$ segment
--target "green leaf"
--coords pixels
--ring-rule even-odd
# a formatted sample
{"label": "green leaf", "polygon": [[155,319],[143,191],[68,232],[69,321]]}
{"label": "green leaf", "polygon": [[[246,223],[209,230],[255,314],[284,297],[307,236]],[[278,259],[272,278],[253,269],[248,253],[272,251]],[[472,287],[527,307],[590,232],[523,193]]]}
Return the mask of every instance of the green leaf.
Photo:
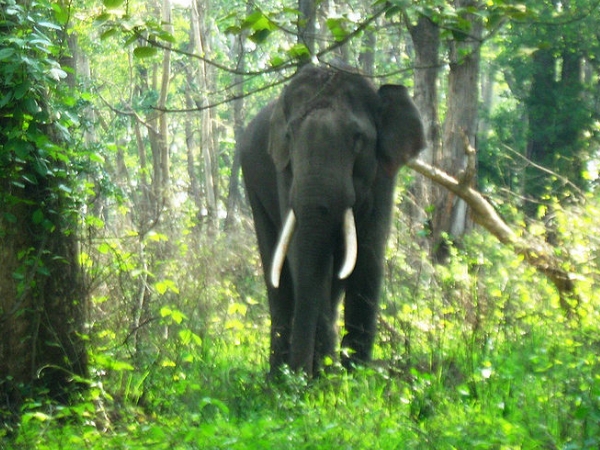
{"label": "green leaf", "polygon": [[0,99],[0,108],[5,106],[11,101],[13,97],[13,93],[9,91]]}
{"label": "green leaf", "polygon": [[271,31],[267,29],[261,29],[249,36],[249,39],[253,42],[259,44],[265,41],[271,33]]}
{"label": "green leaf", "polygon": [[4,48],[0,50],[0,61],[9,59],[14,55],[15,51],[14,49],[9,47],[10,48]]}
{"label": "green leaf", "polygon": [[33,224],[38,225],[44,220],[44,214],[42,210],[40,208],[33,212],[32,219]]}
{"label": "green leaf", "polygon": [[17,86],[14,90],[14,98],[18,100],[24,97],[25,95],[29,90],[31,85],[28,79]]}
{"label": "green leaf", "polygon": [[16,156],[21,160],[25,161],[29,157],[32,150],[32,146],[27,142],[23,140],[19,139],[13,139],[7,143],[6,147],[14,151]]}
{"label": "green leaf", "polygon": [[112,9],[120,7],[124,2],[124,0],[103,0],[103,2],[104,6],[110,9]]}
{"label": "green leaf", "polygon": [[24,101],[23,103],[25,111],[33,115],[34,115],[40,111],[39,105],[38,104],[36,100],[32,97],[27,97]]}
{"label": "green leaf", "polygon": [[112,248],[108,243],[104,242],[99,245],[97,250],[102,254],[107,254],[112,251]]}
{"label": "green leaf", "polygon": [[288,54],[293,58],[298,59],[302,59],[302,58],[310,55],[310,53],[308,49],[305,44],[298,43],[293,46],[288,50]]}
{"label": "green leaf", "polygon": [[164,306],[166,307],[162,307],[160,311],[161,317],[171,317],[171,318],[175,323],[180,324],[185,319],[187,319],[187,317],[183,312]]}
{"label": "green leaf", "polygon": [[236,25],[234,25],[227,27],[224,32],[226,33],[224,34],[239,35],[241,32],[242,28]]}
{"label": "green leaf", "polygon": [[135,58],[145,58],[154,56],[157,52],[157,48],[149,46],[139,46],[134,49],[133,53]]}
{"label": "green leaf", "polygon": [[158,293],[162,295],[166,293],[168,291],[178,294],[179,290],[173,280],[164,280],[157,282],[154,286]]}
{"label": "green leaf", "polygon": [[345,19],[341,18],[331,18],[326,21],[326,25],[336,41],[342,41],[348,34],[346,30],[344,29],[344,25]]}
{"label": "green leaf", "polygon": [[54,23],[46,21],[41,21],[43,22],[37,22],[36,25],[45,28],[47,28],[55,30],[61,30],[61,27],[58,25]]}
{"label": "green leaf", "polygon": [[108,28],[107,30],[100,34],[100,40],[103,41],[117,34],[118,31],[117,28],[111,27],[112,28]]}
{"label": "green leaf", "polygon": [[158,33],[157,36],[160,39],[170,43],[176,43],[176,39],[175,38],[172,34],[168,32],[163,30]]}
{"label": "green leaf", "polygon": [[194,344],[198,346],[202,344],[202,340],[201,337],[191,331],[187,329],[184,329],[179,331],[179,337],[183,345],[188,345],[193,342]]}
{"label": "green leaf", "polygon": [[279,56],[273,56],[275,57],[271,58],[270,63],[272,67],[276,67],[280,66],[286,62],[287,61],[283,58]]}
{"label": "green leaf", "polygon": [[54,10],[55,16],[56,21],[61,25],[67,25],[68,22],[70,17],[70,12],[68,8],[63,7],[57,3],[52,3],[52,9]]}

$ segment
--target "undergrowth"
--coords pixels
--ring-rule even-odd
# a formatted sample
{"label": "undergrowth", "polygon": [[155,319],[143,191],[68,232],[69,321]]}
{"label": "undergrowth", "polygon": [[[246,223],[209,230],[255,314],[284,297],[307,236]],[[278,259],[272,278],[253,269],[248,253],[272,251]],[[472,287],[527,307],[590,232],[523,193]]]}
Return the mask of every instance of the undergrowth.
{"label": "undergrowth", "polygon": [[[248,234],[236,239],[222,235],[208,242],[184,233],[179,242],[151,234],[142,239],[96,242],[85,259],[94,291],[89,340],[93,372],[87,393],[69,407],[32,399],[25,402],[17,428],[3,430],[2,448],[19,449],[104,448],[143,449],[320,449],[583,449],[600,447],[600,350],[597,249],[595,211],[589,204],[585,210],[557,216],[561,250],[572,252],[570,272],[577,274],[579,300],[574,317],[565,313],[552,286],[510,251],[482,232],[474,232],[454,251],[447,266],[433,266],[401,222],[393,232],[388,254],[387,276],[374,364],[347,374],[334,360],[321,377],[312,380],[287,372],[276,382],[267,380],[268,318],[258,261]],[[130,314],[136,305],[140,282],[140,266],[150,267],[144,282],[152,286],[134,329]],[[131,248],[145,244],[145,261]]]}

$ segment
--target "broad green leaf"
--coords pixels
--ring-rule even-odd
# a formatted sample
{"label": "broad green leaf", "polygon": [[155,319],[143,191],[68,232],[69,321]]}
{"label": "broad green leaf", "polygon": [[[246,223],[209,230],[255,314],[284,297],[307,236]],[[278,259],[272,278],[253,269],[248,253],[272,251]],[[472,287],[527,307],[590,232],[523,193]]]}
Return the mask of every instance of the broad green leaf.
{"label": "broad green leaf", "polygon": [[270,63],[272,67],[276,67],[280,66],[286,62],[287,61],[283,58],[279,56],[273,56],[275,57],[271,58]]}
{"label": "broad green leaf", "polygon": [[169,291],[173,292],[177,294],[179,293],[179,290],[175,284],[173,280],[164,280],[157,282],[154,286],[158,293],[162,295]]}
{"label": "broad green leaf", "polygon": [[139,46],[134,49],[133,53],[136,58],[145,58],[154,56],[157,52],[157,48],[149,46]]}
{"label": "broad green leaf", "polygon": [[331,18],[326,21],[327,26],[336,41],[340,41],[344,39],[348,34],[344,28],[345,19],[341,18]]}
{"label": "broad green leaf", "polygon": [[253,42],[259,44],[263,42],[268,38],[271,33],[272,32],[268,29],[262,29],[257,31],[248,37]]}
{"label": "broad green leaf", "polygon": [[4,220],[5,220],[9,223],[15,224],[16,222],[17,224],[17,218],[14,214],[6,212],[3,214]]}
{"label": "broad green leaf", "polygon": [[44,215],[43,211],[40,210],[42,209],[38,209],[33,213],[32,218],[32,222],[37,225],[41,223],[44,219]]}
{"label": "broad green leaf", "polygon": [[158,39],[159,37],[160,39],[170,43],[175,43],[176,41],[175,37],[170,33],[166,31],[162,30],[157,35]]}
{"label": "broad green leaf", "polygon": [[0,61],[9,59],[14,55],[15,51],[13,48],[7,47],[9,48],[4,48],[0,50]]}
{"label": "broad green leaf", "polygon": [[288,50],[288,54],[293,58],[298,59],[311,55],[308,49],[304,44],[299,43],[294,45]]}
{"label": "broad green leaf", "polygon": [[191,344],[192,340],[195,345],[201,345],[202,341],[201,337],[191,331],[187,329],[183,329],[185,330],[180,330],[179,333],[178,333],[182,343],[185,345]]}

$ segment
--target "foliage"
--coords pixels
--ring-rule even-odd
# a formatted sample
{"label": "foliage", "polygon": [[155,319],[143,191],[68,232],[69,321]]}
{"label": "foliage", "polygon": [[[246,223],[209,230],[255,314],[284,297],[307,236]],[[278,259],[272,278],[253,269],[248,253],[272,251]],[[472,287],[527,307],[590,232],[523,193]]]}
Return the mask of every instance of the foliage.
{"label": "foliage", "polygon": [[[167,31],[150,7],[158,2],[106,0],[86,3],[87,8],[68,10],[56,2],[36,2],[55,15],[51,23],[13,1],[3,1],[2,25],[24,24],[0,36],[0,71],[3,142],[10,151],[0,154],[3,173],[16,187],[33,186],[46,176],[57,181],[49,193],[69,200],[69,213],[81,218],[80,261],[92,301],[87,319],[91,374],[78,401],[66,406],[32,396],[25,399],[18,434],[1,443],[9,448],[354,448],[594,448],[600,446],[599,299],[598,194],[591,189],[586,199],[565,205],[548,196],[554,230],[546,235],[560,252],[569,252],[581,299],[574,318],[566,317],[553,288],[511,252],[477,229],[465,238],[446,265],[433,265],[420,245],[428,230],[414,230],[399,216],[388,247],[385,290],[374,365],[347,374],[332,360],[328,372],[315,381],[287,372],[278,383],[266,381],[269,321],[260,266],[247,212],[242,206],[234,233],[208,227],[205,212],[192,201],[190,171],[205,174],[199,163],[186,159],[186,126],[198,127],[197,115],[169,114],[169,148],[173,177],[171,198],[152,209],[146,203],[144,180],[152,178],[153,164],[142,165],[140,146],[152,154],[148,124],[160,93],[155,83],[165,46],[173,49],[168,108],[186,110],[186,94],[207,95],[214,106],[213,126],[220,129],[216,156],[217,178],[226,183],[234,156],[233,108],[226,102],[237,85],[233,38],[244,38],[246,80],[243,93],[256,92],[244,106],[250,118],[273,94],[264,87],[284,80],[287,68],[307,51],[290,31],[297,25],[295,3],[261,2],[262,8],[246,9],[247,2],[217,2],[206,16],[212,47],[207,55],[190,55],[189,10],[181,5],[173,10],[173,33]],[[386,81],[410,84],[411,45],[403,29],[404,22],[425,13],[443,27],[446,40],[468,33],[464,13],[479,13],[491,37],[507,19],[517,20],[489,46],[488,70],[495,70],[495,104],[488,117],[490,132],[479,139],[481,183],[505,215],[519,224],[523,217],[514,198],[504,196],[504,187],[521,195],[523,161],[502,146],[523,154],[529,139],[524,101],[531,81],[528,27],[518,23],[532,18],[531,6],[513,2],[488,2],[489,9],[458,8],[436,1],[409,5],[401,1],[383,18],[369,23],[350,43],[325,57],[341,56],[356,66],[369,48],[368,32],[377,33],[376,73]],[[355,1],[331,13],[321,25],[320,51],[340,43],[373,15],[373,4]],[[79,94],[61,89],[66,73],[56,60],[68,52],[48,36],[60,32],[70,18],[82,54],[88,56],[91,76],[79,78]],[[191,82],[188,76],[202,63],[219,68],[207,94]],[[52,229],[53,211],[31,211],[33,224]],[[408,176],[402,181],[397,201],[410,197]],[[92,144],[83,149],[74,130],[84,132]],[[593,159],[593,140],[582,134],[588,156]],[[546,234],[544,225],[534,221],[530,230]],[[590,83],[584,100],[595,100]],[[61,139],[48,139],[49,130]]]}
{"label": "foliage", "polygon": [[[597,292],[600,278],[597,212],[599,199],[590,199],[586,205],[562,211],[557,220],[563,248],[572,248],[583,279],[577,319],[567,319],[550,284],[487,235],[474,232],[452,256],[449,266],[428,266],[410,230],[399,220],[389,247],[386,290],[375,365],[347,374],[334,363],[322,377],[312,381],[287,372],[278,383],[266,381],[268,328],[261,277],[255,256],[247,263],[237,257],[242,246],[225,241],[190,249],[195,237],[188,233],[177,246],[184,252],[176,267],[186,266],[187,271],[167,270],[169,281],[154,281],[155,317],[144,325],[143,358],[132,358],[133,347],[121,313],[124,307],[97,296],[92,360],[95,371],[88,394],[70,408],[32,402],[26,404],[16,447],[57,448],[76,445],[91,448],[322,448],[335,446],[345,448],[592,448],[599,445],[600,383],[597,328],[600,318]],[[109,259],[96,266],[115,274],[136,273],[135,263],[125,263],[132,257],[115,248],[103,248],[99,255]],[[124,289],[130,281],[121,275]]]}
{"label": "foliage", "polygon": [[482,171],[485,177],[491,177],[532,202],[522,201],[528,216],[541,215],[538,205],[547,210],[554,200],[569,201],[582,190],[588,190],[594,177],[590,174],[588,164],[594,159],[598,144],[598,112],[593,93],[597,90],[597,83],[591,74],[597,70],[594,63],[598,42],[589,32],[596,27],[594,10],[598,7],[597,3],[579,0],[563,7],[551,2],[524,2],[529,14],[511,23],[496,37],[493,47],[499,52],[491,65],[497,74],[499,103],[490,119],[493,127],[483,144],[484,152]]}

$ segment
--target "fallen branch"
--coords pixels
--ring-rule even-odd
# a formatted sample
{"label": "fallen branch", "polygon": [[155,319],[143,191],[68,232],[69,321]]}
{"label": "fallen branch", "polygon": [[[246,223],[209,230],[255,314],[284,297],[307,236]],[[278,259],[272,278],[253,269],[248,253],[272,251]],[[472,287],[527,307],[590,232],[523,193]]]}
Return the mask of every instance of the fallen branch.
{"label": "fallen branch", "polygon": [[449,190],[466,202],[471,209],[474,222],[480,225],[490,232],[502,243],[513,247],[516,254],[523,256],[528,263],[548,278],[554,285],[559,293],[561,305],[570,315],[573,311],[573,307],[579,303],[579,298],[575,288],[574,277],[564,269],[564,262],[555,256],[553,247],[533,236],[522,237],[518,235],[507,225],[494,208],[484,197],[481,193],[443,171],[417,159],[408,163],[409,167],[438,184]]}

